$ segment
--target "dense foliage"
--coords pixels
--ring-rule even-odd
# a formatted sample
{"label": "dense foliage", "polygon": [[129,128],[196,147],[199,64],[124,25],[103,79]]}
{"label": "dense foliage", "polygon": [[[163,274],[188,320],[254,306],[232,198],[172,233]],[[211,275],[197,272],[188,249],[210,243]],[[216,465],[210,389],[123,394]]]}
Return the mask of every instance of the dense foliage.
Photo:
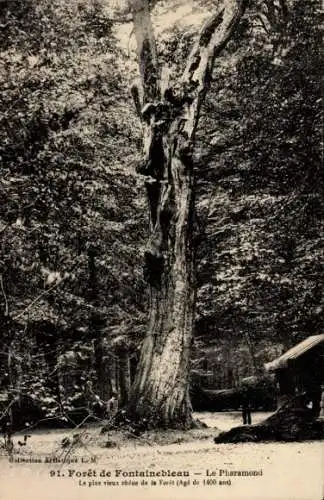
{"label": "dense foliage", "polygon": [[[12,0],[1,3],[0,24],[0,140],[1,181],[0,314],[2,338],[0,377],[1,390],[33,397],[44,416],[88,403],[87,381],[92,380],[97,395],[104,399],[111,389],[104,367],[110,352],[116,353],[116,346],[140,344],[146,321],[146,298],[141,266],[141,251],[147,230],[143,181],[135,172],[140,146],[140,131],[128,90],[133,70],[127,47],[120,48],[119,25],[114,25],[112,11],[101,1],[66,0]],[[311,0],[289,1],[289,15],[280,23],[250,8],[238,33],[218,63],[203,112],[196,154],[198,295],[194,368],[202,373],[211,373],[208,384],[218,387],[231,386],[241,378],[259,372],[263,362],[276,355],[281,349],[308,335],[319,332],[323,315],[320,286],[321,202],[322,191],[320,147],[321,140],[319,3]],[[159,56],[176,71],[181,68],[198,28],[191,23],[160,32]],[[67,396],[61,387],[66,367],[76,372]],[[157,18],[170,6],[168,1],[157,6]]]}
{"label": "dense foliage", "polygon": [[[320,32],[318,24],[318,5],[315,1],[290,2],[290,9],[285,25],[276,33],[277,26],[265,30],[258,16],[250,12],[223,63],[216,68],[212,91],[205,108],[197,172],[200,193],[198,197],[205,237],[200,247],[199,264],[199,293],[197,334],[204,337],[208,330],[210,341],[219,349],[221,341],[249,352],[251,368],[259,369],[267,356],[275,356],[279,348],[289,347],[306,336],[318,333],[322,327],[323,309],[320,280],[321,272],[321,235],[322,231],[321,202],[323,187],[321,172],[321,155]],[[224,356],[233,360],[231,368],[240,371],[240,359],[225,351]]]}
{"label": "dense foliage", "polygon": [[2,35],[1,80],[1,143],[0,150],[2,174],[1,183],[1,323],[4,327],[3,335],[2,374],[6,373],[7,357],[11,348],[20,359],[18,346],[29,340],[30,356],[23,356],[23,363],[31,359],[29,369],[23,373],[27,383],[18,382],[29,390],[34,377],[32,347],[43,350],[49,355],[51,372],[60,356],[68,349],[78,350],[104,335],[111,336],[136,332],[137,325],[143,322],[143,286],[138,255],[145,227],[142,217],[141,187],[134,177],[134,151],[138,142],[137,123],[132,115],[127,81],[121,76],[122,64],[116,55],[115,41],[108,16],[99,2],[33,2],[11,1],[1,12]]}

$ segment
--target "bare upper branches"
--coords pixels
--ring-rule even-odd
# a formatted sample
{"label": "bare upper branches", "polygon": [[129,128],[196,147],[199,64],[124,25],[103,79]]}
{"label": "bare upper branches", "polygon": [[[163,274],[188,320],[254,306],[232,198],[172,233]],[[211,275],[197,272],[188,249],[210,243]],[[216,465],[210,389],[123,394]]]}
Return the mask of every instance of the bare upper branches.
{"label": "bare upper branches", "polygon": [[234,32],[243,15],[246,5],[246,0],[222,0],[219,5],[216,12],[203,26],[196,42],[191,52],[182,80],[185,84],[196,87],[203,90],[210,75],[212,70],[215,58],[224,48]]}
{"label": "bare upper branches", "polygon": [[[191,106],[190,115],[190,124],[188,123],[187,137],[192,137],[194,132],[196,122],[198,118],[200,105],[206,93],[215,58],[225,46],[235,30],[244,12],[246,0],[221,0],[216,13],[203,25],[195,45],[190,55],[186,69],[179,83],[180,89],[180,100],[184,105],[190,102]],[[161,99],[161,77],[157,57],[156,43],[153,30],[150,11],[150,0],[131,0],[130,7],[132,13],[137,46],[142,92],[137,94],[135,104],[139,115],[139,100],[142,108]],[[137,98],[142,94],[140,100]]]}
{"label": "bare upper branches", "polygon": [[246,6],[246,0],[221,0],[215,13],[202,27],[197,40],[192,50],[185,70],[180,83],[188,99],[186,122],[183,131],[191,142],[194,138],[195,132],[197,125],[201,105],[208,89],[209,82],[213,68],[215,59],[224,48],[236,29],[244,13]]}
{"label": "bare upper branches", "polygon": [[150,0],[130,0],[130,7],[133,18],[134,29],[137,45],[137,51],[139,62],[139,67],[141,79],[143,104],[154,101],[159,98],[160,92],[159,79],[160,79],[155,38],[150,13]]}

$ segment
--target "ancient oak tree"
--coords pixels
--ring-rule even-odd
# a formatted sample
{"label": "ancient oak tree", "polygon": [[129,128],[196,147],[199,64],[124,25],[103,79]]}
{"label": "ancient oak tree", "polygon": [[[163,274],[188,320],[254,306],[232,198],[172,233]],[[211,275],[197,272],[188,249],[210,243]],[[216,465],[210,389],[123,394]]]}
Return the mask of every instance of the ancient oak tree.
{"label": "ancient oak tree", "polygon": [[132,91],[137,111],[141,119],[143,132],[143,161],[138,168],[140,174],[145,175],[150,221],[150,235],[145,254],[145,274],[149,287],[150,305],[148,330],[142,346],[141,355],[128,407],[130,418],[138,420],[146,419],[151,426],[186,427],[192,425],[191,406],[189,396],[189,358],[193,327],[195,299],[194,254],[193,246],[194,196],[193,150],[201,106],[207,92],[215,60],[235,31],[244,12],[245,0],[220,0],[215,13],[203,26],[189,57],[185,70],[175,85],[171,86],[162,78],[164,73],[159,65],[150,11],[149,0],[132,0],[131,5],[137,48],[140,76],[140,88],[133,86]]}

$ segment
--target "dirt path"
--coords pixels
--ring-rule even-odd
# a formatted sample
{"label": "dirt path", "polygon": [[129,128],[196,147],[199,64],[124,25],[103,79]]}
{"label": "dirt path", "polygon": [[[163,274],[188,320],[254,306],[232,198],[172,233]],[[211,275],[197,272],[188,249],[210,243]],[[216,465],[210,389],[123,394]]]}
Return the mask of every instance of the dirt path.
{"label": "dirt path", "polygon": [[[105,438],[99,434],[99,429],[92,429],[82,436],[82,445],[75,446],[67,456],[72,463],[45,463],[51,459],[59,460],[70,451],[68,447],[62,449],[61,442],[64,437],[71,439],[74,431],[53,431],[33,434],[24,447],[16,447],[13,464],[4,455],[0,459],[0,500],[7,500],[94,500],[101,499],[126,500],[135,498],[141,500],[195,500],[201,498],[205,500],[323,500],[323,442],[287,443],[255,443],[215,445],[212,440],[213,429],[190,436],[193,441],[161,445],[154,442],[150,445],[139,441],[117,441],[118,448],[104,448]],[[223,415],[223,427],[229,423],[231,417]],[[30,463],[21,460],[37,460],[41,463]],[[115,441],[116,436],[110,434],[109,441]]]}

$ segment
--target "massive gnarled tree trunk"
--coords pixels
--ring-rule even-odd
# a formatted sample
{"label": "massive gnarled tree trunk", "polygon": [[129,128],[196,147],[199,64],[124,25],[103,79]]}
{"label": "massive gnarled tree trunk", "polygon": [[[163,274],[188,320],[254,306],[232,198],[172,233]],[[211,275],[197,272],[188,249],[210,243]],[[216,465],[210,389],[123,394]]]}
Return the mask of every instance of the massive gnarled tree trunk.
{"label": "massive gnarled tree trunk", "polygon": [[189,385],[189,358],[194,318],[195,292],[193,237],[194,205],[194,178],[192,157],[196,131],[201,105],[208,89],[211,74],[216,56],[220,53],[235,30],[244,12],[244,0],[221,0],[214,16],[203,26],[191,53],[184,73],[176,84],[171,88],[162,76],[158,63],[148,0],[133,0],[131,3],[141,79],[140,89],[134,86],[132,90],[137,110],[142,122],[144,158],[138,173],[145,175],[150,219],[150,235],[145,254],[145,274],[149,285],[150,307],[148,330],[143,344],[138,368],[129,403],[128,412],[132,419],[146,419],[151,426],[188,427],[192,424],[191,407],[188,391]]}

